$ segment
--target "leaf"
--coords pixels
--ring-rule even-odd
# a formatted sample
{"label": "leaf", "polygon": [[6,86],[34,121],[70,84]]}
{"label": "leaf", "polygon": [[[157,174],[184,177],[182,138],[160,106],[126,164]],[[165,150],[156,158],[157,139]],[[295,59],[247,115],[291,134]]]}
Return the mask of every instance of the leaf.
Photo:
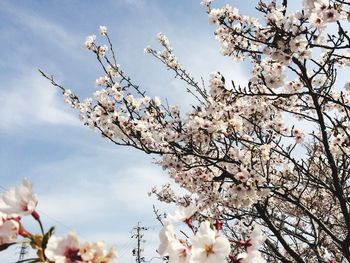
{"label": "leaf", "polygon": [[6,250],[6,249],[12,245],[17,244],[15,243],[7,243],[9,244],[4,244],[0,245],[0,251]]}
{"label": "leaf", "polygon": [[30,244],[33,249],[41,248],[42,244],[42,239],[43,239],[42,235],[33,235],[31,236],[30,237],[30,242],[31,240]]}
{"label": "leaf", "polygon": [[54,233],[55,227],[51,227],[45,235],[44,235],[42,243],[42,249],[45,250],[47,245],[48,241],[50,238]]}
{"label": "leaf", "polygon": [[35,263],[40,262],[42,261],[38,258],[32,258],[30,259],[26,259],[19,261],[15,262],[18,263]]}

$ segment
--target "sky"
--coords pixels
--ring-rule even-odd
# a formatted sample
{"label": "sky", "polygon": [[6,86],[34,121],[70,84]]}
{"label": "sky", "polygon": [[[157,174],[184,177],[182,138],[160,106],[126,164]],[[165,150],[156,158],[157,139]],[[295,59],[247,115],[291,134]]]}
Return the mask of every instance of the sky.
{"label": "sky", "polygon": [[[145,233],[145,257],[152,262],[160,262],[155,251],[160,226],[151,210],[154,203],[161,211],[171,212],[175,209],[158,202],[154,197],[148,197],[147,193],[153,185],[161,185],[171,181],[165,172],[153,164],[154,156],[148,156],[136,150],[115,146],[80,123],[77,113],[64,104],[61,94],[39,75],[37,68],[53,75],[57,81],[83,98],[88,97],[96,90],[95,81],[102,73],[93,55],[82,46],[87,35],[98,34],[99,25],[107,25],[117,56],[118,64],[150,95],[168,99],[171,104],[177,104],[186,109],[193,100],[185,91],[185,85],[156,60],[142,51],[148,45],[158,48],[155,37],[160,31],[169,37],[180,62],[195,78],[207,80],[211,72],[218,71],[240,84],[246,83],[249,77],[249,68],[244,64],[240,64],[221,56],[219,45],[214,38],[214,27],[209,25],[206,10],[198,0],[110,0],[103,1],[41,0],[0,0],[0,142],[0,186],[6,189],[19,183],[24,176],[32,181],[39,198],[38,210],[41,214],[45,227],[56,225],[56,234],[61,235],[73,230],[84,240],[105,240],[109,246],[116,245],[120,254],[120,263],[134,262],[131,251],[136,242],[130,239],[132,229],[139,221],[144,226],[151,226]],[[18,247],[0,253],[0,262],[5,263],[15,262],[18,257]],[[230,1],[247,14],[252,13],[252,6],[243,6],[245,1]],[[27,220],[28,228],[38,232],[38,227]],[[221,7],[226,1],[216,0],[215,6]]]}
{"label": "sky", "polygon": [[[99,25],[107,25],[116,53],[118,62],[124,71],[152,97],[167,98],[170,104],[179,104],[181,108],[188,109],[193,100],[185,91],[186,86],[161,64],[149,55],[144,54],[143,49],[150,45],[157,49],[156,34],[161,32],[168,36],[180,62],[197,80],[202,76],[207,83],[211,71],[219,71],[228,79],[244,86],[250,77],[249,65],[235,62],[231,59],[221,56],[219,44],[214,37],[215,27],[209,24],[205,8],[200,5],[200,0],[106,0],[102,1],[82,0],[0,0],[0,188],[7,189],[19,183],[24,176],[32,181],[39,198],[38,209],[46,229],[55,224],[57,234],[62,236],[73,229],[82,240],[98,241],[103,239],[109,246],[116,245],[120,255],[120,263],[134,262],[131,252],[137,241],[130,239],[132,229],[139,222],[148,229],[145,233],[144,255],[148,262],[158,262],[156,250],[160,227],[152,210],[153,203],[161,211],[173,213],[174,208],[160,203],[154,198],[147,195],[152,186],[172,182],[164,171],[153,163],[154,157],[135,150],[113,145],[96,133],[81,124],[77,113],[64,104],[62,95],[38,73],[39,68],[50,75],[54,75],[57,82],[70,89],[81,98],[89,97],[96,90],[95,81],[102,73],[93,55],[83,47],[87,35],[98,34]],[[254,14],[254,1],[216,0],[214,6],[219,7],[229,3],[239,8],[244,15]],[[18,257],[18,247],[0,253],[0,263],[14,263]],[[28,219],[24,222],[28,229],[39,232],[39,228]],[[294,8],[303,1],[293,1]]]}

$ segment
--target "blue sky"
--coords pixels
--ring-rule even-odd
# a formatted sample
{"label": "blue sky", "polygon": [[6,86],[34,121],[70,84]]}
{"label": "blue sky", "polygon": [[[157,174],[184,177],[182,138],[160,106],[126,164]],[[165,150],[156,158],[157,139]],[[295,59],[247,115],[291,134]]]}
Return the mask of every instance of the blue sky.
{"label": "blue sky", "polygon": [[[117,245],[121,255],[120,263],[134,262],[130,252],[134,243],[130,238],[130,231],[140,220],[144,226],[154,226],[144,234],[148,242],[145,248],[146,260],[156,256],[157,235],[160,228],[152,211],[152,204],[156,204],[162,211],[174,211],[146,195],[152,186],[171,182],[165,172],[151,162],[153,157],[134,150],[114,146],[81,124],[76,113],[63,103],[62,95],[37,73],[39,68],[55,76],[57,81],[83,98],[91,95],[96,89],[94,82],[102,73],[92,54],[82,47],[87,35],[98,34],[99,25],[106,25],[117,53],[117,60],[124,70],[152,96],[158,95],[173,104],[179,104],[185,109],[193,101],[185,92],[184,84],[162,65],[143,52],[144,47],[151,45],[157,48],[156,35],[161,31],[169,37],[180,62],[198,79],[202,76],[206,80],[212,71],[221,71],[227,79],[232,79],[244,85],[249,77],[247,65],[239,64],[221,56],[213,34],[215,28],[209,24],[205,8],[199,4],[201,0],[107,0],[103,1],[75,0],[0,0],[0,154],[0,186],[8,188],[19,183],[24,176],[32,181],[39,196],[39,209],[46,227],[57,225],[57,234],[64,234],[72,229],[85,240],[104,240],[110,245]],[[256,1],[216,0],[214,6],[220,7],[227,2],[238,7],[245,14],[255,14],[253,7]],[[10,263],[16,261],[15,249],[0,252],[0,263]],[[293,1],[293,6],[303,1]]]}
{"label": "blue sky", "polygon": [[[206,81],[210,73],[217,70],[244,85],[250,71],[242,65],[220,55],[219,46],[213,35],[214,27],[209,25],[205,8],[199,4],[200,0],[116,0],[104,1],[38,0],[34,1],[0,0],[0,104],[0,148],[1,186],[7,188],[17,184],[25,176],[32,181],[39,196],[39,208],[46,226],[57,225],[57,234],[63,234],[73,228],[83,239],[104,240],[110,245],[116,244],[121,253],[120,263],[132,262],[130,232],[139,220],[146,226],[158,225],[151,208],[153,203],[165,211],[170,209],[147,196],[147,191],[154,185],[159,185],[171,181],[161,169],[152,163],[152,158],[134,150],[114,146],[81,124],[76,113],[65,105],[59,92],[37,73],[38,68],[56,76],[57,81],[84,98],[96,91],[94,82],[102,73],[92,55],[82,47],[87,35],[98,34],[99,25],[107,25],[117,53],[117,59],[127,73],[152,96],[157,95],[185,108],[193,101],[185,93],[185,85],[150,56],[143,53],[143,48],[149,45],[157,47],[155,39],[158,32],[164,32],[170,39],[180,62],[198,79],[203,76]],[[145,253],[147,260],[156,255],[154,250],[159,227],[154,227],[146,233],[147,244]],[[17,257],[14,250],[0,253],[1,263],[13,262]],[[227,2],[217,0],[214,5],[220,6]]]}

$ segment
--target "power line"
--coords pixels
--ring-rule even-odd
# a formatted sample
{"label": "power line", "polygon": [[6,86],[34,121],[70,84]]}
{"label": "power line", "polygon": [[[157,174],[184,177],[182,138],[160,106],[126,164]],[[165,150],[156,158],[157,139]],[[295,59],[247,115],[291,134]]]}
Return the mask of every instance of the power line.
{"label": "power line", "polygon": [[71,231],[75,231],[73,229],[64,223],[63,223],[57,219],[56,219],[53,217],[49,215],[41,210],[38,209],[37,211],[41,214],[45,216],[51,220],[62,226],[67,229]]}
{"label": "power line", "polygon": [[136,241],[132,239],[128,242],[123,246],[122,245],[122,249],[119,249],[119,256],[120,258],[126,255],[127,252],[131,252],[132,251],[131,248],[132,246],[133,248],[136,242]]}
{"label": "power line", "polygon": [[[39,209],[36,210],[41,214],[45,216],[51,220],[62,226],[67,229],[71,231],[74,231],[73,228],[70,227],[64,223],[63,223],[59,220],[49,215],[43,211]],[[8,189],[4,187],[1,185],[0,184],[0,188],[4,190],[4,191],[8,191]]]}

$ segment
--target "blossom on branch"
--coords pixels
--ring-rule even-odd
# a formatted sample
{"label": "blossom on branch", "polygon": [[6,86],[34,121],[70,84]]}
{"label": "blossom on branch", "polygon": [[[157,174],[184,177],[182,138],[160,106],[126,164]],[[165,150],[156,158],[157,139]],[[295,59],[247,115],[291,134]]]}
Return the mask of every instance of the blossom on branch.
{"label": "blossom on branch", "polygon": [[11,219],[7,219],[6,216],[0,213],[0,246],[4,245],[5,244],[10,244],[17,241],[17,239],[19,232],[20,225],[19,224],[16,220]]}
{"label": "blossom on branch", "polygon": [[99,242],[93,243],[87,242],[81,245],[76,234],[72,232],[65,236],[58,237],[56,236],[51,236],[48,242],[45,250],[45,254],[48,259],[56,263],[73,263],[77,262],[86,263],[113,263],[117,262],[117,251],[113,248],[107,253],[105,242]]}
{"label": "blossom on branch", "polygon": [[191,240],[192,246],[192,263],[225,263],[225,258],[229,255],[231,251],[229,242],[227,238],[219,233],[215,231],[208,221],[204,221],[206,222],[202,222],[197,233]]}
{"label": "blossom on branch", "polygon": [[103,37],[104,36],[107,35],[108,31],[107,27],[105,26],[101,26],[99,27],[100,33]]}
{"label": "blossom on branch", "polygon": [[24,178],[19,186],[14,187],[5,192],[1,194],[0,205],[0,211],[10,217],[19,217],[28,215],[32,214],[35,210],[38,202],[37,196],[33,190],[32,183],[27,180],[29,179]]}

